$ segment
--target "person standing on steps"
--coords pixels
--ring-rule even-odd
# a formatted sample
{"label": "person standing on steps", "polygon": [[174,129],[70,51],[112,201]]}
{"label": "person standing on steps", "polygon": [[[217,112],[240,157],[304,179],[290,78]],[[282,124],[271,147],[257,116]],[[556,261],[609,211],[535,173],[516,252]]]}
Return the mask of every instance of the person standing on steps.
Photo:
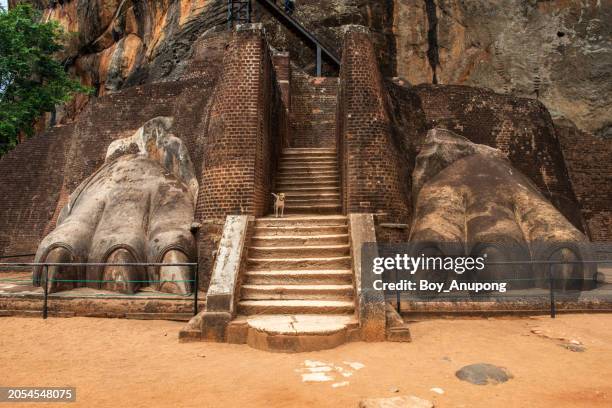
{"label": "person standing on steps", "polygon": [[294,13],[293,12],[295,8],[295,1],[293,0],[284,0],[284,8],[286,13],[290,15]]}

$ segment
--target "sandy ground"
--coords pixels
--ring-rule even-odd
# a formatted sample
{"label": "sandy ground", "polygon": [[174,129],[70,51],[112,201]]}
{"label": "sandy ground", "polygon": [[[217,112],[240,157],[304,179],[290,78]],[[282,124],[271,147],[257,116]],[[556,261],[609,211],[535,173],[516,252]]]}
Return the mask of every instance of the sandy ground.
{"label": "sandy ground", "polygon": [[[76,386],[77,402],[64,405],[73,407],[355,407],[362,398],[413,395],[434,401],[437,407],[612,407],[612,315],[603,315],[561,315],[555,320],[545,317],[532,318],[432,320],[412,323],[413,343],[353,343],[328,351],[298,354],[273,354],[255,350],[243,345],[201,343],[179,344],[176,335],[182,324],[177,322],[81,318],[0,318],[0,386]],[[505,366],[515,377],[504,384],[480,386],[460,381],[453,375],[461,366],[482,362]],[[303,382],[306,360],[314,360],[332,365],[332,382]],[[579,340],[586,348],[586,352],[573,352],[561,346],[569,340]],[[442,395],[431,392],[433,386],[445,390]],[[351,375],[345,377],[335,369]]]}

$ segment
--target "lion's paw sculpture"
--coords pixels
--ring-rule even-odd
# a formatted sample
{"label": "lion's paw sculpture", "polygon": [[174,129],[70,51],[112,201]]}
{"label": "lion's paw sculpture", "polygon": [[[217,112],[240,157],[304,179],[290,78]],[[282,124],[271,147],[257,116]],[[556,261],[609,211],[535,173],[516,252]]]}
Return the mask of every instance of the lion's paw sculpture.
{"label": "lion's paw sculpture", "polygon": [[[476,144],[445,129],[434,129],[429,132],[416,161],[413,173],[412,194],[415,204],[414,220],[409,240],[419,247],[414,251],[431,255],[478,256],[486,254],[489,265],[484,272],[471,278],[484,281],[508,281],[513,288],[523,288],[534,286],[547,287],[549,272],[554,272],[555,285],[563,289],[581,289],[592,273],[587,265],[580,262],[589,256],[587,238],[578,230],[545,198],[528,178],[516,170],[501,151],[484,145]],[[568,261],[572,263],[547,265],[542,263],[530,264],[518,262],[531,261]]]}
{"label": "lion's paw sculpture", "polygon": [[[37,263],[186,263],[195,258],[195,240],[191,230],[198,187],[193,165],[183,141],[169,133],[172,118],[158,117],[147,122],[133,136],[113,142],[108,148],[105,163],[73,192],[68,203],[62,210],[55,229],[41,241],[36,256]],[[85,286],[126,293],[133,293],[143,286],[151,286],[163,292],[185,294],[193,290],[191,283],[193,272],[189,266],[167,266],[155,267],[133,266],[79,266],[53,265],[48,267],[49,288],[51,292]],[[34,284],[44,284],[45,273],[42,266],[34,270]]]}

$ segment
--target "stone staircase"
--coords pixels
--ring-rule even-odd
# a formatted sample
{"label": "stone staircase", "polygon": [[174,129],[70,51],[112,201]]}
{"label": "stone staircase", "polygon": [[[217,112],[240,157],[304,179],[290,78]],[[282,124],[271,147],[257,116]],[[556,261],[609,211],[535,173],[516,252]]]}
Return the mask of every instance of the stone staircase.
{"label": "stone staircase", "polygon": [[346,216],[294,216],[285,218],[261,218],[256,220],[255,232],[248,250],[247,268],[242,286],[239,313],[246,315],[267,314],[319,314],[350,313],[354,312],[353,295],[353,282]]}
{"label": "stone staircase", "polygon": [[309,214],[318,213],[341,214],[340,187],[337,158],[335,149],[323,148],[289,148],[283,150],[279,165],[279,170],[277,175],[276,192],[286,193],[285,214]]}
{"label": "stone staircase", "polygon": [[339,179],[334,149],[312,148],[284,149],[280,163],[276,191],[286,193],[286,216],[282,218],[269,217],[257,218],[248,250],[247,267],[243,276],[237,318],[232,323],[234,328],[243,328],[243,336],[251,346],[264,350],[289,352],[314,350],[335,347],[358,335],[358,324],[354,317],[354,287],[347,221],[347,217],[340,214]]}

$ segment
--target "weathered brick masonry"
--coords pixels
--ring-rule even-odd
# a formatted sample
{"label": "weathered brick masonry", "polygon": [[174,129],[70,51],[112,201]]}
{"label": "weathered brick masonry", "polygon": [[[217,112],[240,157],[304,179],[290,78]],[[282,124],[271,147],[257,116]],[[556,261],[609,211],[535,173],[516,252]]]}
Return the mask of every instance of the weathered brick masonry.
{"label": "weathered brick masonry", "polygon": [[[43,137],[36,137],[23,143],[0,159],[0,173],[2,180],[0,186],[0,255],[30,254],[35,252],[46,228],[55,211],[63,181],[63,171],[67,149],[72,135],[73,125],[54,128]],[[23,262],[32,258],[24,258]],[[17,261],[20,259],[13,259],[9,261]]]}
{"label": "weathered brick masonry", "polygon": [[594,241],[603,242],[612,242],[612,144],[608,141],[598,139],[577,129],[573,126],[557,125],[556,129],[563,151],[571,182],[582,210],[590,238]]}
{"label": "weathered brick masonry", "polygon": [[291,147],[335,147],[336,137],[336,115],[339,79],[331,77],[313,77],[303,72],[294,70],[291,74],[291,101],[290,132],[291,138],[290,143]]}
{"label": "weathered brick masonry", "polygon": [[408,222],[410,212],[406,190],[408,173],[405,162],[400,155],[400,149],[393,136],[390,119],[387,109],[385,90],[372,43],[367,32],[354,30],[345,36],[340,77],[340,92],[338,106],[337,144],[342,176],[343,204],[345,213],[377,213],[377,221]]}
{"label": "weathered brick masonry", "polygon": [[281,91],[275,80],[271,57],[261,29],[244,26],[236,31],[225,53],[222,76],[215,94],[210,120],[209,135],[206,145],[202,181],[207,194],[201,196],[197,208],[197,216],[204,218],[224,219],[228,214],[249,214],[260,216],[266,212],[270,201],[271,177],[276,149],[284,144],[284,109],[279,109],[282,105]]}

